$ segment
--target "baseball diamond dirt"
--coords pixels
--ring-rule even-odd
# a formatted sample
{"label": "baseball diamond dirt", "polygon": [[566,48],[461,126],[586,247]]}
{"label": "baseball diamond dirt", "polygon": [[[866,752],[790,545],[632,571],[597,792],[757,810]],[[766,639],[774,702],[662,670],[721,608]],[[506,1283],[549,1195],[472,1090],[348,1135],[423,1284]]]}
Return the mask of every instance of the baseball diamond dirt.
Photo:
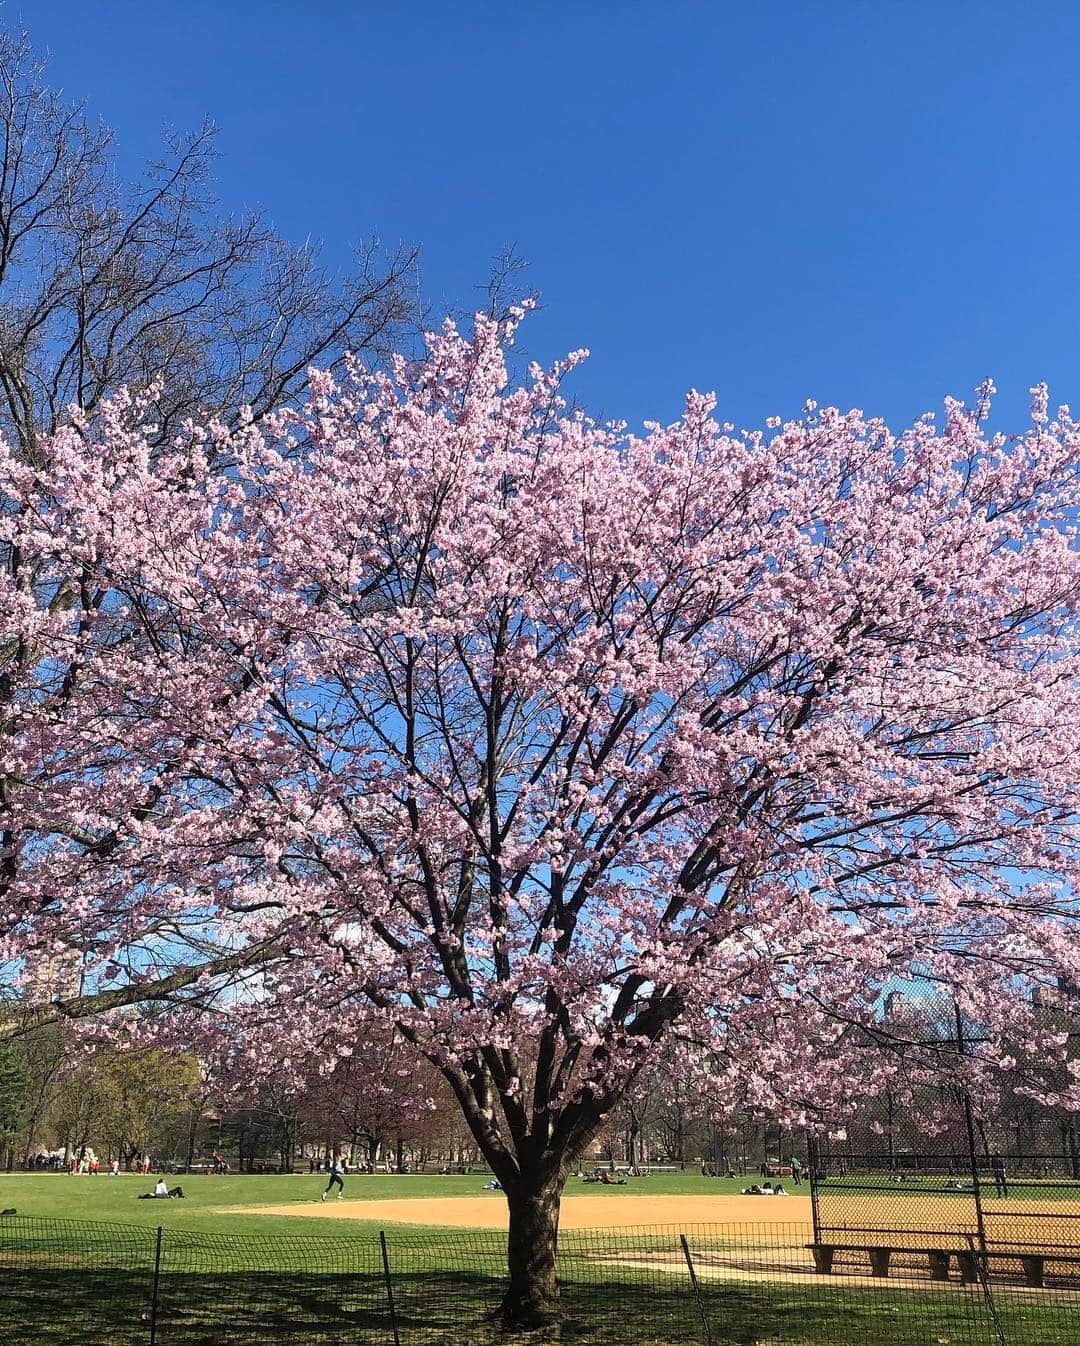
{"label": "baseball diamond dirt", "polygon": [[[809,1237],[811,1217],[809,1198],[801,1196],[679,1195],[620,1195],[614,1200],[609,1195],[569,1194],[563,1198],[559,1227],[566,1229],[597,1229],[656,1224],[703,1223],[806,1224]],[[359,1199],[232,1208],[236,1214],[302,1216],[326,1219],[344,1219],[465,1228],[503,1228],[508,1224],[506,1203],[499,1192],[466,1197],[435,1197],[367,1200]]]}

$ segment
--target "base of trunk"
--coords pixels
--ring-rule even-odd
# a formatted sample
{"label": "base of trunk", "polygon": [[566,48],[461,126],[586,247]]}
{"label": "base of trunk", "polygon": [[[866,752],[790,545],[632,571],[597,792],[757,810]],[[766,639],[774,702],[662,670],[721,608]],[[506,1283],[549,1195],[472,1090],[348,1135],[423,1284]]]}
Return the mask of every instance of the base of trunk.
{"label": "base of trunk", "polygon": [[519,1190],[507,1189],[509,1211],[508,1266],[511,1281],[499,1311],[500,1322],[508,1329],[533,1330],[550,1326],[559,1320],[559,1297],[556,1270],[556,1258],[560,1192],[556,1190]]}
{"label": "base of trunk", "polygon": [[535,1331],[551,1327],[560,1322],[559,1304],[557,1293],[553,1301],[543,1297],[525,1297],[508,1294],[503,1300],[495,1315],[503,1327],[510,1331]]}

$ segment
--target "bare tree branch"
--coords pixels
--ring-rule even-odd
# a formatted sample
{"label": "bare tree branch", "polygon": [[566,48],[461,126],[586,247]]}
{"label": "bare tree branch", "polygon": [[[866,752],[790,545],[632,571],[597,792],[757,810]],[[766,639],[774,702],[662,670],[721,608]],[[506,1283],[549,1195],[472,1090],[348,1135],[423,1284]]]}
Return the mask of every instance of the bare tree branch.
{"label": "bare tree branch", "polygon": [[333,368],[347,351],[380,354],[396,346],[417,318],[416,248],[382,249],[376,239],[359,246],[351,273],[337,276],[321,265],[316,245],[289,246],[257,215],[222,215],[212,192],[216,131],[209,120],[187,136],[166,136],[160,159],[148,165],[141,182],[124,182],[116,171],[109,128],[88,122],[81,107],[70,107],[44,82],[44,68],[24,33],[0,33],[0,429],[32,461],[38,436],[56,429],[73,403],[91,411],[116,388],[160,382],[159,435],[165,441],[187,416],[233,418],[245,403],[258,414],[297,398],[312,363]]}

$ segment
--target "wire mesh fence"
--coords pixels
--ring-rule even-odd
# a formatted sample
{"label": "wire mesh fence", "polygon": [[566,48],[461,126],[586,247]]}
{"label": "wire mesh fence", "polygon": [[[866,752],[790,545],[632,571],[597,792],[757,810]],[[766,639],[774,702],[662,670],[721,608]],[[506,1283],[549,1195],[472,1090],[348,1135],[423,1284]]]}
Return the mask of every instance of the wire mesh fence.
{"label": "wire mesh fence", "polygon": [[[14,1346],[298,1346],[481,1346],[503,1339],[496,1315],[505,1287],[505,1236],[495,1230],[370,1234],[341,1237],[230,1237],[176,1230],[10,1217],[0,1220],[0,1342]],[[559,1248],[561,1316],[557,1339],[607,1346],[865,1346],[872,1342],[901,1346],[1063,1346],[1080,1341],[1080,1286],[1067,1276],[1049,1277],[1037,1288],[976,1255],[971,1275],[954,1258],[943,1277],[923,1252],[896,1253],[883,1275],[860,1253],[838,1248],[826,1272],[808,1224],[684,1226],[562,1232]],[[967,1247],[962,1230],[936,1231]]]}
{"label": "wire mesh fence", "polygon": [[940,982],[916,978],[884,997],[874,1023],[853,1031],[853,1040],[885,1085],[853,1111],[842,1128],[807,1138],[817,1256],[836,1270],[868,1262],[884,1275],[892,1263],[922,1264],[932,1278],[941,1279],[954,1261],[969,1278],[980,1265],[997,1279],[1014,1279],[1034,1289],[1049,1283],[1071,1285],[1080,1274],[1080,1120],[1061,1103],[1062,1072],[1048,1043],[1065,1044],[1069,1056],[1080,1052],[1080,997],[1072,986],[1034,987],[1013,1005],[1014,1038],[1002,1045],[987,1035],[977,1013],[966,1013]]}
{"label": "wire mesh fence", "polygon": [[150,1340],[153,1309],[155,1260],[159,1238],[157,1231],[119,1225],[7,1217],[0,1221],[0,1341],[14,1343],[66,1343],[70,1346],[95,1346],[106,1342],[120,1346],[143,1346]]}
{"label": "wire mesh fence", "polygon": [[225,1346],[248,1346],[255,1341],[341,1343],[388,1341],[390,1319],[379,1246],[370,1240],[306,1237],[238,1240],[224,1236],[169,1230],[162,1240],[153,1344],[211,1342]]}
{"label": "wire mesh fence", "polygon": [[1040,1047],[1050,1034],[1080,1048],[1080,1028],[1072,989],[1024,1000],[1015,1042],[1006,1053],[984,1049],[980,1026],[935,984],[910,983],[884,1000],[879,1026],[859,1045],[889,1071],[885,1088],[863,1103],[842,1129],[808,1139],[816,1269],[821,1276],[903,1277],[910,1283],[947,1283],[951,1277],[978,1288],[998,1342],[1006,1340],[1005,1323],[1014,1312],[1014,1292],[1031,1291],[1030,1314],[1060,1291],[1066,1306],[1080,1281],[1080,1149],[1076,1115],[1052,1103],[1057,1082],[1046,1077],[1048,1055]]}
{"label": "wire mesh fence", "polygon": [[1025,1173],[999,1159],[992,1168],[962,1155],[946,1166],[939,1157],[910,1153],[890,1166],[880,1154],[846,1155],[840,1164],[817,1163],[811,1177],[816,1240],[839,1243],[880,1233],[893,1248],[946,1248],[968,1237],[1003,1272],[1010,1267],[1019,1275],[1026,1257],[1028,1279],[1036,1275],[1035,1261],[1042,1259],[1041,1275],[1070,1283],[1080,1278],[1080,1181],[1050,1176],[1051,1166],[1039,1160]]}

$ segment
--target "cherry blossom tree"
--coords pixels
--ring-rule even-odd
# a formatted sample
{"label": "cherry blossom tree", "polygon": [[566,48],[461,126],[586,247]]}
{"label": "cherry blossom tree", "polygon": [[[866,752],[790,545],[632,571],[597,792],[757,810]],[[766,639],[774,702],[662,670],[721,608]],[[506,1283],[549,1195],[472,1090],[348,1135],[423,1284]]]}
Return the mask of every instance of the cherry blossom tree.
{"label": "cherry blossom tree", "polygon": [[332,1014],[321,1026],[313,1048],[310,1032],[302,1044],[292,1032],[272,1031],[265,1019],[265,1005],[249,1002],[230,1013],[227,1037],[215,1028],[208,1034],[198,1022],[179,1030],[176,1022],[167,1023],[165,1037],[199,1041],[216,1097],[230,1106],[252,1105],[265,1096],[274,1095],[281,1107],[300,1119],[306,1130],[333,1148],[346,1141],[352,1161],[358,1151],[373,1166],[391,1144],[400,1169],[404,1143],[430,1140],[436,1132],[438,1102],[447,1103],[445,1081],[411,1044],[400,1038],[386,1016],[353,1004],[343,1021]]}
{"label": "cherry blossom tree", "polygon": [[[555,1259],[561,1190],[578,1157],[673,1033],[710,1064],[712,1094],[798,1121],[815,1100],[884,1087],[889,1061],[848,1050],[853,1025],[878,1032],[883,994],[914,969],[939,978],[980,1031],[984,1054],[1020,1021],[1031,983],[1080,982],[1076,902],[1080,425],[1035,389],[1031,427],[1014,438],[988,433],[989,386],[972,410],[955,401],[898,434],[860,413],[808,406],[802,419],[739,434],[713,420],[714,399],[692,392],[679,421],[634,434],[566,409],[559,385],[582,354],[512,384],[506,365],[514,324],[478,319],[470,335],[446,325],[417,362],[313,377],[307,410],[188,428],[153,458],[143,402],[124,396],[41,443],[39,466],[6,452],[0,464],[10,562],[2,587],[5,716],[0,743],[0,954],[20,976],[24,1023],[154,1001],[205,1033],[262,1032],[298,1055],[334,1052],[342,1025],[374,1011],[442,1073],[509,1201],[507,1324],[542,1322],[557,1310]],[[1066,1070],[1058,1101],[1078,1099]]]}

